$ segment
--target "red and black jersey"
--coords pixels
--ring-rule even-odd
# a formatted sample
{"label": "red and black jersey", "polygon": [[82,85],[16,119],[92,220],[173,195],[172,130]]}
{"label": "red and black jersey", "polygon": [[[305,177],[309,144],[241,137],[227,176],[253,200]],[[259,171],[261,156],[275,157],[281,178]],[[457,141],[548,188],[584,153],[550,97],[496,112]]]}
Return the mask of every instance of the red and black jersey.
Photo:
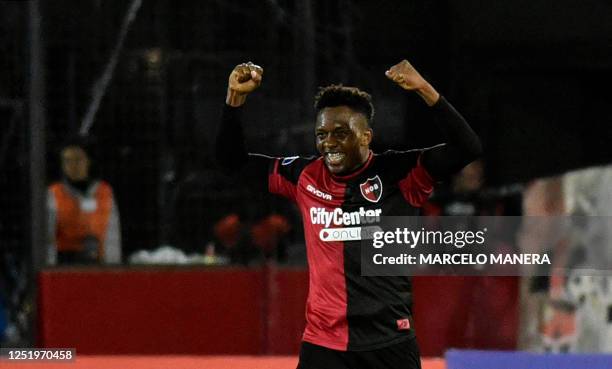
{"label": "red and black jersey", "polygon": [[223,167],[239,171],[261,185],[266,183],[270,192],[284,196],[296,203],[302,215],[306,242],[310,282],[306,313],[307,324],[302,340],[336,350],[360,351],[376,349],[391,345],[414,336],[411,313],[412,296],[409,277],[361,277],[361,259],[360,240],[338,235],[334,230],[358,227],[365,221],[371,225],[383,216],[407,216],[416,215],[433,190],[434,178],[442,178],[455,172],[474,159],[480,152],[480,141],[464,120],[445,99],[441,99],[432,109],[445,135],[446,144],[425,150],[390,151],[380,154],[370,153],[366,163],[348,176],[336,176],[328,170],[321,157],[299,157],[273,158],[255,154],[247,154],[240,118],[240,108],[225,107],[216,150],[217,162]]}
{"label": "red and black jersey", "polygon": [[294,158],[275,159],[271,165],[268,182],[270,192],[285,196],[296,203],[302,216],[308,257],[310,286],[306,311],[307,321],[303,341],[338,350],[370,350],[392,344],[413,335],[411,327],[411,291],[409,277],[361,277],[360,241],[340,236],[333,237],[334,230],[359,227],[363,225],[374,225],[382,215],[417,215],[421,205],[429,196],[433,188],[433,180],[419,162],[420,151],[389,151],[383,154],[370,154],[368,160],[360,169],[348,176],[335,176],[326,167],[322,159]]}

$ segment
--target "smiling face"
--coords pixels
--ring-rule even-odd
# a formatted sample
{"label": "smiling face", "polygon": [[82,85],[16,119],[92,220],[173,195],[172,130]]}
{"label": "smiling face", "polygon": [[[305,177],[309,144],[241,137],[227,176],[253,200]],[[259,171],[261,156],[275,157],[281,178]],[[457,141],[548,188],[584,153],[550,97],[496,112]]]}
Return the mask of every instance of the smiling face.
{"label": "smiling face", "polygon": [[347,106],[326,107],[318,113],[315,131],[317,149],[324,159],[325,164],[332,174],[343,175],[349,174],[367,161],[369,153],[369,145],[372,139],[373,131],[369,128],[367,120],[364,114],[356,111]]}

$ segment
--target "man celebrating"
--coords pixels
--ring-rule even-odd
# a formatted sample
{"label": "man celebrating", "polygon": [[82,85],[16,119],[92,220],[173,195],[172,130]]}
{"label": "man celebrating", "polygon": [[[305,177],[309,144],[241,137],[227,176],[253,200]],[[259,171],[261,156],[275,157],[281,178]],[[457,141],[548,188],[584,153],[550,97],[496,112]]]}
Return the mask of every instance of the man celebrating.
{"label": "man celebrating", "polygon": [[371,125],[374,113],[370,95],[356,88],[334,85],[322,88],[315,98],[316,121],[314,134],[320,156],[275,158],[247,153],[241,122],[241,107],[249,94],[261,85],[263,69],[249,62],[236,66],[230,75],[222,125],[219,131],[216,154],[219,164],[228,169],[248,174],[253,184],[294,201],[302,214],[308,259],[310,284],[306,310],[306,322],[298,368],[420,368],[419,354],[412,323],[411,304],[411,286],[409,277],[361,277],[360,241],[335,236],[329,229],[359,226],[362,222],[375,220],[382,216],[403,216],[418,215],[419,209],[432,192],[435,181],[447,178],[481,155],[481,142],[461,115],[424,79],[408,61],[404,60],[386,71],[386,76],[405,90],[416,92],[430,108],[440,129],[445,133],[445,143],[426,150],[392,151],[376,154],[369,149],[373,136]]}

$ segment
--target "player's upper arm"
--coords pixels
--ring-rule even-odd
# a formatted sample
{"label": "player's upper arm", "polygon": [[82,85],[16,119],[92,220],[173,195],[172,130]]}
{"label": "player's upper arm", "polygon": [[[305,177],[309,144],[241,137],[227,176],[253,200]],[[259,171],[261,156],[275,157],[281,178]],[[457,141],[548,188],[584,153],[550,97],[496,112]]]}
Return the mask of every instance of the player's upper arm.
{"label": "player's upper arm", "polygon": [[383,154],[384,161],[387,167],[385,170],[393,174],[393,180],[397,181],[398,187],[406,201],[415,207],[421,207],[427,200],[433,191],[435,180],[422,164],[423,153],[429,149],[418,150],[402,151],[388,151]]}
{"label": "player's upper arm", "polygon": [[298,180],[305,167],[315,159],[314,157],[306,157],[294,156],[275,159],[270,167],[268,179],[268,189],[271,193],[283,196],[291,200],[295,201]]}

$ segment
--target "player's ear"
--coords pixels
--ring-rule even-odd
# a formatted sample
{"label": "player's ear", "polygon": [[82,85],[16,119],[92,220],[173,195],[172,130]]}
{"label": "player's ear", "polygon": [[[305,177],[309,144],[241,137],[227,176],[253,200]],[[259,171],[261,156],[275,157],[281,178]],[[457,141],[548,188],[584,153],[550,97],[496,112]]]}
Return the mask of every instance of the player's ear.
{"label": "player's ear", "polygon": [[361,141],[361,145],[365,146],[369,146],[372,141],[373,137],[373,130],[370,128],[366,128],[362,133]]}

